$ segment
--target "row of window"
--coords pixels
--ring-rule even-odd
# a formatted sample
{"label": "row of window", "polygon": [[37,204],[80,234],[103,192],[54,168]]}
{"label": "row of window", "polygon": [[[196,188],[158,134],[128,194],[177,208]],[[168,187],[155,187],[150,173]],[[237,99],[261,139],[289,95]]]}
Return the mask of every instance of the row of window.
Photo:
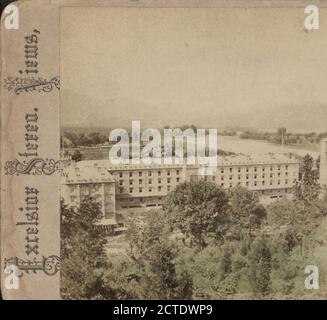
{"label": "row of window", "polygon": [[[239,173],[240,173],[242,168],[244,168],[244,167],[231,167],[228,169],[230,173],[236,171]],[[262,166],[264,167],[261,167],[261,171],[264,172],[266,171],[266,167]],[[245,170],[247,172],[249,172],[251,167],[245,167]],[[253,167],[253,171],[256,172],[258,171],[258,167]],[[278,165],[277,168],[278,171],[280,171],[282,167],[281,165]],[[225,171],[225,168],[221,168],[220,171],[222,173],[226,172]],[[274,167],[275,166],[270,166],[269,169],[271,171],[273,171]],[[285,165],[285,170],[288,170],[289,166],[287,165]],[[275,167],[276,169],[276,166]]]}
{"label": "row of window", "polygon": [[[130,171],[128,174],[129,177],[134,177],[136,174],[136,172]],[[140,171],[138,173],[139,178],[140,177],[142,177],[146,172]],[[150,177],[154,174],[153,173],[152,171],[147,171],[147,172],[147,176]],[[171,175],[171,171],[170,170],[166,170],[168,171],[165,171],[167,176],[169,176]],[[160,171],[156,171],[157,175],[160,176],[162,175],[162,171],[158,170]],[[123,172],[119,172],[119,177],[122,178],[123,178],[124,174]],[[180,170],[177,170],[175,171],[177,176],[180,175]]]}
{"label": "row of window", "polygon": [[[260,185],[264,186],[266,185],[266,181],[261,181],[261,185],[259,182],[255,181],[253,183],[254,188],[255,187]],[[229,187],[233,187],[235,185],[242,185],[242,183],[240,182],[236,183],[238,184],[229,183]],[[250,186],[250,185],[249,181],[246,181],[244,185],[248,187]],[[270,180],[269,183],[270,187],[271,186],[274,184],[272,180]],[[289,180],[285,180],[284,183],[286,185],[290,184],[289,183]],[[281,185],[282,181],[280,180],[278,180],[277,183],[277,185]],[[228,185],[226,184],[225,186],[225,183],[223,183],[219,184],[223,187]]]}
{"label": "row of window", "polygon": [[[236,171],[241,174],[241,169],[245,167],[229,167],[229,169],[221,168],[220,171],[223,175],[227,169],[231,173],[235,171]],[[144,171],[139,171],[137,176],[141,177],[147,174],[148,177],[152,177],[153,173],[152,171],[142,172]],[[138,172],[131,171],[127,173],[129,177],[134,177],[137,173]],[[171,172],[172,171],[169,170],[165,171],[167,176],[171,176]],[[162,175],[162,171],[158,170],[156,172],[159,177]],[[124,172],[119,172],[119,177],[122,178],[124,177]],[[253,172],[258,172],[258,167],[253,167]],[[279,172],[283,166],[279,165],[276,167]],[[246,173],[250,171],[250,167],[246,167],[245,168]],[[266,167],[261,167],[261,171],[264,172],[266,171]],[[180,175],[180,170],[176,170],[176,175]],[[274,167],[270,166],[268,170],[273,171]],[[286,165],[284,167],[287,171],[289,167],[290,166]]]}
{"label": "row of window", "polygon": [[[257,179],[258,177],[264,179],[266,178],[266,174],[264,173],[260,175],[256,174],[254,174],[251,178]],[[214,181],[216,180],[216,176],[210,176],[212,177],[206,176],[205,179],[205,181],[210,181],[210,178],[213,182]],[[238,174],[237,177],[238,180],[241,180],[242,175],[240,174]],[[234,175],[229,175],[229,180],[233,180]],[[274,178],[274,174],[272,173],[270,173],[269,176],[270,178]],[[250,179],[250,176],[251,175],[247,174],[245,176],[246,179]],[[225,178],[225,176],[220,176],[220,180],[222,180],[222,182]],[[277,177],[281,177],[281,173],[279,171],[277,174]],[[289,176],[288,172],[285,172],[285,177],[287,177]]]}
{"label": "row of window", "polygon": [[[168,184],[172,182],[172,178],[168,178],[165,180]],[[157,182],[159,184],[161,184],[163,182],[162,178],[159,178]],[[124,180],[120,180],[119,183],[120,186],[123,186],[124,184]],[[153,182],[153,180],[152,179],[148,179],[148,183],[150,186]],[[143,179],[139,179],[138,182],[139,185],[143,184]],[[129,185],[133,185],[134,184],[134,180],[129,180]],[[175,181],[177,182],[175,183],[179,183],[181,181],[179,177],[177,177]]]}
{"label": "row of window", "polygon": [[[147,188],[147,192],[151,193],[151,191],[152,193],[155,189],[156,188],[151,187]],[[158,186],[156,189],[158,192],[162,192],[163,191],[162,186]],[[142,193],[144,190],[144,188],[140,187],[137,189],[139,193]],[[135,189],[133,188],[129,188],[129,193],[134,193],[135,191]],[[124,193],[124,188],[119,188],[119,192],[120,194]],[[171,186],[167,186],[167,191],[170,192],[171,190]]]}
{"label": "row of window", "polygon": [[119,201],[120,204],[137,203],[142,203],[147,202],[151,203],[153,201],[158,200],[156,201],[160,201],[164,198],[161,196],[154,198],[150,198],[144,197],[146,198],[141,197],[135,198],[131,198],[127,199],[123,198]]}
{"label": "row of window", "polygon": [[[266,185],[266,181],[262,180],[260,184],[258,181],[254,181],[253,184],[254,187],[259,186],[259,185],[264,186]],[[238,184],[229,183],[228,187],[232,187],[235,185],[242,185],[241,182],[236,183]],[[138,190],[139,194],[143,192],[143,188],[139,186]],[[158,193],[162,191],[162,186],[158,186],[157,189]],[[287,179],[283,181],[285,185],[289,185],[289,180]],[[250,185],[249,181],[246,181],[244,185],[248,187],[250,186]],[[149,187],[147,192],[151,192],[155,189],[151,187]],[[129,188],[129,193],[134,193],[134,188]],[[282,183],[282,181],[281,180],[277,180],[277,185],[281,185]],[[120,193],[124,193],[124,189],[120,187],[119,191]],[[270,187],[271,186],[275,183],[271,180],[269,182]],[[223,187],[227,186],[223,181],[220,185]],[[167,186],[167,191],[169,191],[171,190],[171,186]]]}

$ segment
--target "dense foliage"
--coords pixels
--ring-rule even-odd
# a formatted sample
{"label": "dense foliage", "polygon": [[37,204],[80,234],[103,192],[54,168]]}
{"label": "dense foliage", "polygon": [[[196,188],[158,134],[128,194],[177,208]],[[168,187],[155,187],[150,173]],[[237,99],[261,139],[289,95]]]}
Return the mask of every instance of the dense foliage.
{"label": "dense foliage", "polygon": [[282,127],[278,128],[276,132],[263,132],[251,130],[247,130],[240,135],[240,138],[247,139],[263,140],[268,141],[272,143],[292,145],[300,145],[319,144],[322,139],[327,137],[327,132],[318,133],[314,132],[306,133],[293,133],[287,132],[286,128]]}
{"label": "dense foliage", "polygon": [[[62,221],[62,255],[63,259],[62,276],[63,298],[100,299],[189,299],[204,298],[208,299],[259,298],[269,299],[313,297],[326,298],[326,271],[325,262],[327,258],[326,246],[327,236],[327,197],[317,191],[317,182],[311,159],[306,157],[301,183],[295,189],[293,200],[284,199],[276,200],[265,206],[260,203],[256,194],[239,186],[226,191],[213,183],[202,181],[181,183],[169,194],[162,209],[150,211],[139,217],[132,216],[128,221],[128,232],[116,239],[125,244],[123,254],[105,256],[106,238],[100,230],[93,227],[100,215],[99,206],[91,199],[86,199],[77,210],[68,209],[63,203],[61,207]],[[319,265],[321,294],[304,289],[304,267],[309,264]],[[109,245],[115,238],[108,238]]]}

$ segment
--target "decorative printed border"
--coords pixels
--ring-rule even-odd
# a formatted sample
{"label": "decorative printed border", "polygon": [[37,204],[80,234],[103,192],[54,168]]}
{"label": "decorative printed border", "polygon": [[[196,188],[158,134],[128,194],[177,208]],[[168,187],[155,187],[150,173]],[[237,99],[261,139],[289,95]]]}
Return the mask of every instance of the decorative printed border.
{"label": "decorative printed border", "polygon": [[56,76],[48,80],[44,78],[38,77],[40,78],[33,78],[35,77],[29,78],[8,77],[4,80],[4,84],[3,88],[9,91],[14,91],[16,95],[18,95],[23,92],[29,93],[35,91],[42,93],[43,92],[47,93],[51,92],[55,88],[60,90],[60,77]]}
{"label": "decorative printed border", "polygon": [[35,258],[32,260],[24,260],[17,257],[12,257],[4,260],[4,267],[5,269],[9,266],[15,265],[21,272],[18,276],[21,277],[23,276],[23,271],[28,274],[31,272],[36,273],[39,271],[43,271],[46,275],[52,276],[56,274],[60,270],[61,266],[61,258],[55,255],[52,255],[47,257],[43,257],[40,261]]}
{"label": "decorative printed border", "polygon": [[59,171],[60,163],[59,159],[58,161],[51,159],[34,158],[29,161],[25,161],[21,162],[16,159],[12,161],[6,161],[4,168],[5,170],[5,174],[8,175],[30,174],[35,175],[51,175],[57,171]]}

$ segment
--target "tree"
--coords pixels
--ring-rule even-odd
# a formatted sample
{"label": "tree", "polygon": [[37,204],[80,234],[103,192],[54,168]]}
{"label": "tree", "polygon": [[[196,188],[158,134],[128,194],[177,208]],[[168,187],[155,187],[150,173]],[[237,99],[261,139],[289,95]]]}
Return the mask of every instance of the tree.
{"label": "tree", "polygon": [[222,238],[226,230],[228,217],[227,208],[228,210],[228,198],[224,190],[218,187],[214,183],[202,181],[185,182],[177,186],[175,190],[168,195],[164,205],[164,209],[169,218],[170,224],[173,228],[178,229],[186,235],[194,240],[196,244],[203,248],[206,244],[205,238],[209,233],[213,233],[218,238]]}
{"label": "tree", "polygon": [[178,257],[178,249],[175,243],[169,237],[169,230],[164,211],[153,211],[148,213],[147,221],[143,224],[138,224],[139,226],[133,230],[130,230],[127,236],[130,246],[129,256],[131,257],[138,268],[138,273],[140,276],[139,285],[142,289],[144,299],[186,299],[192,297],[192,280],[186,268],[177,268],[176,261]]}
{"label": "tree", "polygon": [[314,169],[314,161],[312,157],[308,154],[304,156],[301,165],[300,172],[301,178],[295,187],[295,196],[300,200],[304,200],[307,204],[318,198],[319,194],[320,188],[318,181],[319,178],[317,170]]}
{"label": "tree", "polygon": [[79,150],[75,150],[72,156],[72,160],[76,162],[78,162],[82,160],[82,155],[80,151]]}
{"label": "tree", "polygon": [[79,146],[88,146],[90,143],[90,141],[87,136],[83,133],[79,134],[76,140],[76,144]]}
{"label": "tree", "polygon": [[270,277],[271,269],[271,254],[269,248],[267,244],[267,240],[262,236],[252,242],[250,251],[248,256],[249,270],[249,281],[253,291],[258,294],[265,294],[269,293],[271,286],[271,281]]}
{"label": "tree", "polygon": [[279,227],[289,225],[293,225],[297,222],[299,218],[297,214],[297,210],[296,203],[293,201],[286,199],[280,199],[274,201],[267,206],[267,217],[268,223],[271,227],[275,225]]}
{"label": "tree", "polygon": [[242,234],[250,234],[252,230],[259,228],[266,216],[266,209],[260,204],[258,195],[251,191],[245,188],[240,186],[235,186],[230,192],[231,218],[231,227],[229,232],[230,236],[240,240]]}
{"label": "tree", "polygon": [[101,229],[95,228],[95,224],[102,216],[100,205],[91,198],[85,198],[76,210],[68,207],[61,201],[61,255],[62,259],[61,280],[62,296],[67,299],[98,299],[115,298],[115,294],[110,287],[105,286],[103,280],[103,275],[105,270],[108,266],[105,251],[106,238],[104,233]]}

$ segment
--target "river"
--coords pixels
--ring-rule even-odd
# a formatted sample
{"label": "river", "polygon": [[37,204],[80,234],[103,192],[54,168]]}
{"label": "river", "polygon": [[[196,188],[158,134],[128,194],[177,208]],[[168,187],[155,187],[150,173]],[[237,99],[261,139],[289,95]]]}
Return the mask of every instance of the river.
{"label": "river", "polygon": [[311,150],[304,147],[299,147],[284,145],[279,145],[260,140],[245,139],[241,139],[237,136],[218,136],[218,148],[223,150],[232,152],[237,153],[248,154],[252,154],[275,153],[293,153],[302,156],[309,154],[315,159],[317,158],[320,153],[317,151]]}

